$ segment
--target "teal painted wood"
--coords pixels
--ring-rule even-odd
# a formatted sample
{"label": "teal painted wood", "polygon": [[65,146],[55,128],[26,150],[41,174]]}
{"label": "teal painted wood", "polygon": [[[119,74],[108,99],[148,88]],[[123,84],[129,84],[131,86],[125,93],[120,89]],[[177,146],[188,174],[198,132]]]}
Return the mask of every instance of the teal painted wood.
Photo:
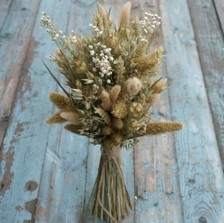
{"label": "teal painted wood", "polygon": [[8,121],[15,96],[18,83],[22,72],[21,68],[26,56],[27,50],[29,45],[37,9],[39,5],[39,0],[34,2],[32,5],[29,0],[17,0],[12,3],[9,10],[3,26],[0,33],[0,59],[1,63],[0,74],[0,147],[7,127]]}
{"label": "teal painted wood", "polygon": [[[8,14],[8,12],[12,3],[12,0],[2,0],[1,2],[0,13],[1,17],[0,15],[0,31],[2,27],[2,25],[3,25],[6,18]],[[0,37],[1,39],[2,37],[2,36]]]}
{"label": "teal painted wood", "polygon": [[224,1],[222,0],[214,0],[213,3],[214,1],[216,12],[217,12],[220,24],[221,25],[223,34],[224,34],[224,12],[223,14],[224,10]]}
{"label": "teal painted wood", "polygon": [[223,170],[224,168],[224,107],[224,78],[223,80],[224,70],[223,62],[224,60],[224,44],[223,35],[213,4],[211,0],[200,1],[194,2],[189,0],[189,6],[192,17],[193,25],[198,47],[201,64],[204,75],[207,92],[212,113],[213,121],[215,128],[216,132],[216,136],[219,148],[222,162]]}
{"label": "teal painted wood", "polygon": [[[43,162],[47,141],[47,136],[51,129],[46,127],[43,121],[52,110],[52,107],[46,98],[50,87],[53,88],[56,86],[47,73],[38,57],[33,58],[34,50],[31,46],[29,49],[27,60],[29,65],[34,58],[34,65],[30,67],[26,64],[23,68],[24,70],[17,94],[16,102],[11,117],[8,130],[4,140],[2,151],[3,152],[1,166],[1,178],[6,179],[7,184],[4,190],[1,190],[0,215],[0,221],[5,223],[20,222],[29,222],[33,221],[34,215],[33,215],[37,199]],[[47,54],[52,47],[50,44],[46,45],[43,41],[40,45],[40,54],[43,58]],[[39,17],[38,18],[37,26],[40,34],[35,36],[35,43],[42,41],[46,37],[42,29],[40,32]],[[41,8],[44,10],[54,8],[47,3]],[[62,2],[60,8],[62,7]]]}
{"label": "teal painted wood", "polygon": [[212,120],[204,84],[203,76],[200,65],[199,58],[193,32],[189,11],[185,0],[176,1],[170,0],[169,2],[161,0],[160,3],[161,14],[163,18],[163,29],[164,43],[166,51],[166,60],[167,72],[170,86],[169,91],[172,116],[174,120],[182,120],[185,126],[183,130],[176,134],[176,146],[180,185],[183,207],[184,222],[188,223],[197,222],[224,222],[224,215],[223,211],[224,205],[224,185],[223,174],[221,168],[221,163]]}

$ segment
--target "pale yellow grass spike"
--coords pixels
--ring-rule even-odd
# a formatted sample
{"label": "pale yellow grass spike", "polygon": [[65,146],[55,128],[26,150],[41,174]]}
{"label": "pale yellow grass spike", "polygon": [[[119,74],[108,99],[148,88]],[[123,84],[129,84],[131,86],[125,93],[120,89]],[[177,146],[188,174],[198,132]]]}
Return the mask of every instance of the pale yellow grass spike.
{"label": "pale yellow grass spike", "polygon": [[50,93],[49,97],[51,102],[58,107],[58,108],[63,109],[68,106],[69,102],[68,98],[63,95],[60,94],[56,92],[51,92],[53,93]]}
{"label": "pale yellow grass spike", "polygon": [[108,14],[103,6],[99,3],[98,2],[97,10],[98,8],[98,12],[103,21],[104,28],[108,28],[109,24],[109,19]]}
{"label": "pale yellow grass spike", "polygon": [[148,124],[146,130],[146,134],[152,135],[159,134],[167,132],[176,131],[182,129],[183,125],[181,123],[177,122],[152,122]]}
{"label": "pale yellow grass spike", "polygon": [[62,123],[66,121],[67,120],[63,119],[60,115],[60,112],[54,114],[46,120],[46,121],[47,124],[51,124]]}
{"label": "pale yellow grass spike", "polygon": [[120,27],[125,26],[129,24],[130,20],[131,6],[131,2],[129,1],[125,3],[122,10],[119,21],[118,26],[119,24],[119,28],[122,28]]}
{"label": "pale yellow grass spike", "polygon": [[143,72],[151,69],[160,64],[161,61],[163,56],[163,47],[161,46],[155,49],[150,53],[149,54],[135,60],[134,61],[136,64],[136,68],[141,72]]}
{"label": "pale yellow grass spike", "polygon": [[76,134],[79,134],[79,127],[75,125],[71,124],[67,124],[67,126],[66,124],[64,128],[67,130],[72,132]]}

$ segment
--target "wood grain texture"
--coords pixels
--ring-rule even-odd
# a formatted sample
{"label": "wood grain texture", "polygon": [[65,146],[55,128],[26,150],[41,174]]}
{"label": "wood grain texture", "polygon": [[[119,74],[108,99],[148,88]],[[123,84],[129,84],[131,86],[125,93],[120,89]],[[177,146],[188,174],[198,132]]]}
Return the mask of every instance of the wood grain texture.
{"label": "wood grain texture", "polygon": [[28,47],[31,40],[32,31],[34,22],[36,17],[36,12],[39,6],[39,0],[35,1],[33,4],[29,4],[29,0],[22,0],[24,1],[17,0],[12,3],[9,10],[3,26],[0,33],[1,38],[0,42],[0,59],[1,63],[0,72],[0,147],[8,124],[8,120],[10,115],[16,92],[18,83],[22,72],[21,69],[26,56]]}
{"label": "wood grain texture", "polygon": [[208,95],[210,105],[212,113],[213,121],[215,127],[217,140],[220,151],[223,169],[224,169],[224,108],[224,77],[224,68],[223,64],[224,58],[224,43],[222,30],[220,28],[216,13],[211,0],[200,1],[200,0],[196,2],[189,0],[189,6],[193,23],[194,30],[199,52],[199,55],[204,75],[205,83]]}
{"label": "wood grain texture", "polygon": [[224,204],[223,193],[224,195],[224,184],[218,148],[214,132],[214,128],[205,89],[203,75],[201,68],[189,12],[186,0],[177,1],[171,0],[168,2],[164,0],[160,0],[160,4],[161,14],[163,18],[163,29],[164,43],[166,51],[166,64],[168,77],[170,101],[172,116],[175,120],[182,120],[185,126],[183,130],[176,134],[176,142],[177,160],[179,171],[179,175],[181,194],[183,206],[183,212],[184,222],[224,222],[224,216],[223,210]]}
{"label": "wood grain texture", "polygon": [[[0,13],[1,17],[0,15],[0,32],[1,30],[1,29],[8,14],[10,9],[11,3],[12,5],[12,0],[2,0],[1,2]],[[0,47],[1,45],[1,38],[2,38],[0,35]]]}
{"label": "wood grain texture", "polygon": [[[172,134],[164,134],[162,135],[145,137],[141,138],[134,151],[135,155],[135,187],[136,197],[135,222],[140,223],[150,222],[151,223],[162,222],[166,223],[179,222],[183,222],[182,215],[182,208],[180,194],[179,182],[177,176],[177,170],[176,155],[174,145],[174,139]],[[169,100],[167,92],[162,95],[156,108],[153,109],[153,120],[171,120],[170,113]],[[139,14],[143,15],[146,10],[153,13],[158,13],[158,7],[155,1],[149,0],[147,1],[133,1],[134,14],[139,15]],[[158,38],[156,45],[162,44],[162,39]],[[165,75],[164,69],[163,74]]]}
{"label": "wood grain texture", "polygon": [[213,0],[214,4],[215,4],[215,8],[217,13],[218,18],[218,22],[220,23],[222,30],[223,35],[224,33],[224,1],[222,0]]}
{"label": "wood grain texture", "polygon": [[[32,43],[31,42],[26,60],[28,64],[33,64],[30,66],[24,65],[20,84],[17,93],[16,102],[11,116],[7,133],[5,137],[2,149],[3,157],[1,164],[1,180],[9,178],[7,188],[3,187],[4,193],[1,193],[0,212],[0,221],[8,223],[13,222],[30,222],[34,220],[34,212],[37,200],[44,157],[47,141],[47,137],[49,130],[44,124],[44,120],[51,111],[52,113],[52,108],[47,99],[48,89],[51,85],[55,89],[55,85],[44,69],[40,59],[35,57],[35,62],[31,63],[34,58],[33,54],[35,49],[31,47]],[[38,19],[37,24],[39,35],[32,39],[35,43],[44,39],[43,31],[39,24],[39,16]],[[44,40],[40,46],[42,51],[41,56],[46,55],[51,45],[46,46]],[[45,2],[45,6],[41,9],[50,9]],[[37,185],[34,190],[32,185]]]}

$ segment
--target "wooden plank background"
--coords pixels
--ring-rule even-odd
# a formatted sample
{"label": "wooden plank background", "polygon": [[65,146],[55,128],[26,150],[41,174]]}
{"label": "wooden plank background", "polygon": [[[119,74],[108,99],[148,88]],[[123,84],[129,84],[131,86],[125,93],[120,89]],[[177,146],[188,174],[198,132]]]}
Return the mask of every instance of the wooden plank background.
{"label": "wooden plank background", "polygon": [[[167,52],[163,66],[163,75],[168,78],[169,87],[153,111],[153,117],[157,120],[181,120],[184,124],[184,129],[176,133],[142,138],[134,150],[122,151],[123,168],[126,182],[134,207],[132,212],[122,223],[224,223],[224,179],[223,175],[224,159],[224,64],[224,41],[223,37],[224,23],[223,11],[224,5],[223,0],[132,0],[132,14],[142,16],[146,10],[160,14],[163,21],[156,44],[162,44]],[[93,219],[90,213],[89,198],[96,176],[100,154],[99,147],[91,145],[87,138],[70,134],[60,126],[45,126],[44,121],[55,109],[48,101],[48,93],[59,89],[51,79],[35,51],[43,58],[54,52],[55,46],[40,25],[41,12],[45,11],[53,17],[56,23],[66,31],[73,29],[82,34],[89,34],[88,25],[91,21],[91,15],[95,11],[97,3],[95,0],[36,0],[31,2],[27,0],[0,0],[0,7],[0,171],[0,223],[82,223],[101,222]],[[108,8],[112,6],[115,19],[124,1],[120,0],[108,1],[99,1]],[[48,62],[49,66],[57,73],[55,66]]]}

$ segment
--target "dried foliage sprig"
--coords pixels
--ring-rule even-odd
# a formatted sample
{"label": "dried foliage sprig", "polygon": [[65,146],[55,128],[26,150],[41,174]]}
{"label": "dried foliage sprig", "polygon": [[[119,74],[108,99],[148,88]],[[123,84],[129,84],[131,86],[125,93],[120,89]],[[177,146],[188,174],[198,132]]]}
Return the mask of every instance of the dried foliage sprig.
{"label": "dried foliage sprig", "polygon": [[137,136],[152,135],[181,129],[182,125],[177,122],[158,122],[152,121],[148,112],[158,99],[159,95],[166,87],[166,80],[161,77],[158,69],[163,57],[163,47],[158,47],[148,52],[154,37],[161,23],[161,19],[158,15],[146,13],[143,19],[130,20],[131,3],[127,2],[123,7],[119,20],[118,25],[114,24],[109,14],[102,5],[98,4],[98,9],[93,18],[93,22],[89,25],[92,32],[90,36],[80,36],[73,31],[68,35],[57,28],[51,17],[44,13],[40,22],[46,29],[58,47],[54,55],[49,59],[57,64],[59,72],[64,75],[69,89],[65,89],[44,63],[51,75],[66,94],[65,96],[55,92],[50,94],[50,99],[60,110],[48,119],[46,123],[66,123],[65,128],[73,133],[87,136],[92,139],[94,144],[101,144],[102,152],[98,174],[93,192],[93,215],[109,222],[119,222],[132,206],[124,182],[119,153],[121,147],[131,146]]}

